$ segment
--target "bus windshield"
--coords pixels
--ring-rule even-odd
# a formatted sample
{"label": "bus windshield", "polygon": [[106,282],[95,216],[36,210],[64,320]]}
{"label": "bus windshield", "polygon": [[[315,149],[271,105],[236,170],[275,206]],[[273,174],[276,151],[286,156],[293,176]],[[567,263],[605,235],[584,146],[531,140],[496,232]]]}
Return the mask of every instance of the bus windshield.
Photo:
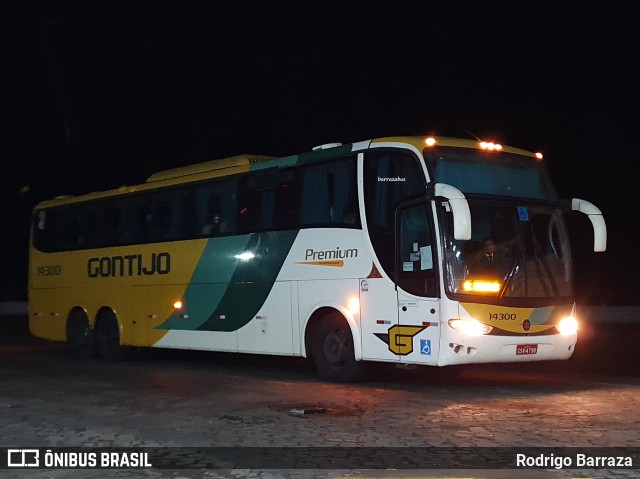
{"label": "bus windshield", "polygon": [[533,157],[511,153],[451,147],[425,148],[424,153],[431,176],[435,182],[453,185],[466,194],[478,194],[529,198],[543,200],[557,201],[558,198],[543,162]]}
{"label": "bus windshield", "polygon": [[474,301],[506,303],[517,303],[517,298],[539,298],[543,303],[552,299],[565,300],[573,295],[571,260],[568,237],[560,209],[547,204],[527,203],[518,200],[506,202],[479,198],[469,198],[472,221],[472,241],[455,241],[453,235],[453,221],[449,206],[446,201],[441,204],[443,223],[443,237],[445,246],[444,269],[448,293],[474,296]]}

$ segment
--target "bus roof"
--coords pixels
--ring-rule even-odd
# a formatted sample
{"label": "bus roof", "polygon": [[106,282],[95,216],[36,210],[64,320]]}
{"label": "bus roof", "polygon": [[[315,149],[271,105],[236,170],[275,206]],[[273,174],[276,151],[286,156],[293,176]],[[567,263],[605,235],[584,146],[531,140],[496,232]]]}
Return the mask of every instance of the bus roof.
{"label": "bus roof", "polygon": [[[371,140],[371,144],[388,143],[402,143],[412,145],[420,152],[427,146],[426,141],[429,138],[436,140],[434,146],[456,147],[460,148],[477,149],[482,149],[481,144],[486,141],[475,139],[467,139],[451,137],[443,137],[435,135],[433,136],[409,136],[387,137],[379,138]],[[501,151],[525,156],[534,157],[536,153],[522,149],[504,145],[500,145]]]}
{"label": "bus roof", "polygon": [[274,157],[263,155],[256,155],[244,154],[231,157],[209,161],[161,171],[153,174],[147,178],[147,183],[178,178],[185,179],[208,172],[235,169],[233,168],[247,166],[275,159]]}
{"label": "bus roof", "polygon": [[[362,150],[374,145],[388,144],[396,146],[407,145],[421,152],[426,146],[427,136],[396,136],[394,137],[384,137],[360,142],[329,147],[278,158],[266,155],[244,154],[175,168],[164,170],[154,173],[147,178],[146,183],[132,186],[125,186],[109,190],[84,194],[77,196],[58,196],[53,199],[44,201],[37,206],[43,207],[87,201],[152,189],[160,187],[203,180],[270,168],[281,168],[290,166],[329,161],[353,152]],[[475,149],[481,149],[480,141],[450,137],[441,137],[435,136],[436,145],[442,146]],[[502,151],[528,156],[535,156],[532,152],[508,146],[501,146]]]}

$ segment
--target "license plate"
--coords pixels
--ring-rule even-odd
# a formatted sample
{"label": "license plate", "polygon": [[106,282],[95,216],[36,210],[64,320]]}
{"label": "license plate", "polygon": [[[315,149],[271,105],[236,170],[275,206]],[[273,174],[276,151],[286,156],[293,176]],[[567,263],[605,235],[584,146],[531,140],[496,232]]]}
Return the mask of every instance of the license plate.
{"label": "license plate", "polygon": [[516,350],[516,355],[530,355],[537,354],[538,346],[537,344],[526,344],[522,345],[517,345]]}

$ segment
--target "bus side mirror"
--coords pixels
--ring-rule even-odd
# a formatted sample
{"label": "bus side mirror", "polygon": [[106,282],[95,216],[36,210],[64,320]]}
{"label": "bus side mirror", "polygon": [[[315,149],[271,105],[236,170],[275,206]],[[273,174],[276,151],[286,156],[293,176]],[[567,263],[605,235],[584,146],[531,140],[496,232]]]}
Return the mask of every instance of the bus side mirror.
{"label": "bus side mirror", "polygon": [[577,198],[573,198],[570,200],[565,200],[565,211],[578,211],[587,215],[592,224],[594,232],[594,252],[602,252],[606,251],[607,241],[607,230],[605,221],[601,211],[593,204],[585,200]]}
{"label": "bus side mirror", "polygon": [[436,197],[442,197],[447,199],[452,211],[454,225],[454,240],[471,240],[471,218],[469,206],[466,198],[460,190],[451,185],[443,183],[436,183],[434,184],[429,184],[427,188],[427,196],[430,200]]}

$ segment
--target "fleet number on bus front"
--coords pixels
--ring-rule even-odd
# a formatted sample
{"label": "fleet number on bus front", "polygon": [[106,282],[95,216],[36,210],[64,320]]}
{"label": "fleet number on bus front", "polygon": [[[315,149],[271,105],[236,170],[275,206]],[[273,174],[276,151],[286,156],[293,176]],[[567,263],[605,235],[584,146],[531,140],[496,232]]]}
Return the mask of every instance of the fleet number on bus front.
{"label": "fleet number on bus front", "polygon": [[514,313],[489,313],[489,319],[492,320],[516,320],[518,314]]}

